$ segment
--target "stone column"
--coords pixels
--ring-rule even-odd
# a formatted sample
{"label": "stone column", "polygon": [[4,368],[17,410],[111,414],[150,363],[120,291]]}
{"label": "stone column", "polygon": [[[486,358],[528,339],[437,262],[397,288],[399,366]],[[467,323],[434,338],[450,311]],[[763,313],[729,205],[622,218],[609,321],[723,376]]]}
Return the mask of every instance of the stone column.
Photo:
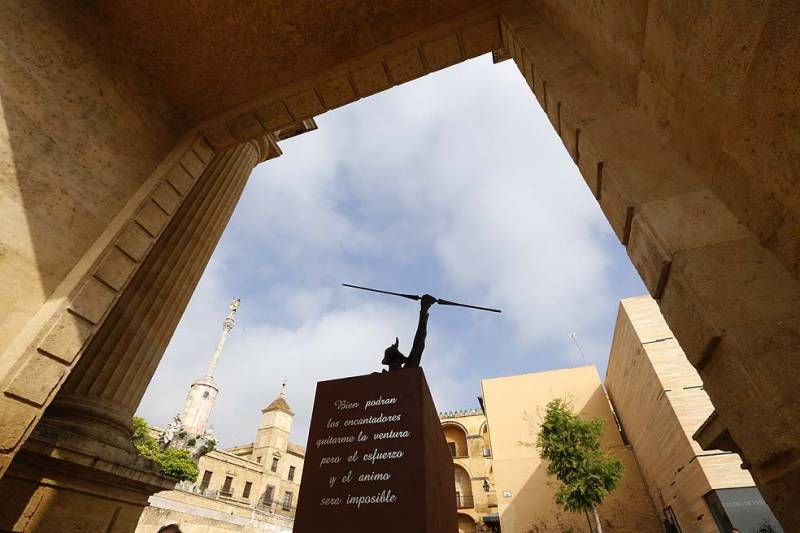
{"label": "stone column", "polygon": [[265,137],[257,141],[240,144],[216,154],[149,252],[96,333],[31,436],[17,455],[0,484],[0,497],[11,503],[0,514],[0,529],[23,529],[33,524],[41,530],[66,531],[132,531],[150,494],[173,487],[174,483],[155,472],[151,463],[140,458],[130,444],[131,419],[200,277],[231,215],[252,170],[257,163],[279,153],[271,138]]}
{"label": "stone column", "polygon": [[99,440],[118,446],[125,446],[130,436],[131,417],[139,403],[160,359],[230,217],[251,171],[259,160],[259,150],[254,144],[245,143],[222,152],[216,156],[124,292],[101,329],[90,343],[81,360],[65,382],[45,416],[48,423],[88,431]]}

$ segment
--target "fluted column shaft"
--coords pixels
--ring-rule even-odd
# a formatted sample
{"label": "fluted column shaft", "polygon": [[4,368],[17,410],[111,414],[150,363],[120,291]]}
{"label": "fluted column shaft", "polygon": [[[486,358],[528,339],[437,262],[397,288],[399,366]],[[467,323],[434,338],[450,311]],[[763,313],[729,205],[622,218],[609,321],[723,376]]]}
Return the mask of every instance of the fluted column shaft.
{"label": "fluted column shaft", "polygon": [[126,447],[131,431],[131,419],[222,233],[230,218],[250,174],[266,147],[246,142],[217,154],[148,255],[60,391],[45,415],[44,422],[61,426],[115,446]]}

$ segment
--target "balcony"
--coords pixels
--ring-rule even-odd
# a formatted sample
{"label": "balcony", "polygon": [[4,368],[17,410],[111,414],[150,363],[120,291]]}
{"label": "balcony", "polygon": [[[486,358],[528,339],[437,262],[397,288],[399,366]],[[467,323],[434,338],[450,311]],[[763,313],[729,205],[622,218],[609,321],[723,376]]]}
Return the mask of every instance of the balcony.
{"label": "balcony", "polygon": [[473,508],[474,506],[474,500],[472,495],[466,495],[456,494],[456,504],[458,509]]}
{"label": "balcony", "polygon": [[281,501],[274,500],[276,501],[257,503],[254,507],[261,512],[270,513],[291,518],[294,518],[296,510],[296,505],[286,505]]}

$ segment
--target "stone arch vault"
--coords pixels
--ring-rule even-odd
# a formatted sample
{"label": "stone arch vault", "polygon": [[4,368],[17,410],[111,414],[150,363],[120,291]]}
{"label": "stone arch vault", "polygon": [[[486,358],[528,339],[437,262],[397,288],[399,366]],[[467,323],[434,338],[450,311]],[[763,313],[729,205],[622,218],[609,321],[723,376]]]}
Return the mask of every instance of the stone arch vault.
{"label": "stone arch vault", "polygon": [[678,8],[665,0],[602,2],[455,0],[363,3],[362,9],[342,10],[340,3],[216,2],[203,7],[189,3],[11,1],[0,23],[0,189],[5,225],[0,231],[0,277],[4,282],[0,328],[0,492],[7,504],[0,516],[0,529],[46,529],[87,504],[95,510],[86,529],[131,531],[148,494],[170,485],[129,452],[129,421],[255,164],[280,155],[279,140],[312,129],[316,115],[475,56],[492,51],[497,61],[511,57],[550,119],[693,365],[697,368],[717,410],[695,435],[703,447],[739,451],[767,500],[787,530],[800,529],[800,509],[792,505],[800,493],[800,408],[795,400],[800,367],[800,149],[798,145],[800,6],[793,2],[704,2]]}

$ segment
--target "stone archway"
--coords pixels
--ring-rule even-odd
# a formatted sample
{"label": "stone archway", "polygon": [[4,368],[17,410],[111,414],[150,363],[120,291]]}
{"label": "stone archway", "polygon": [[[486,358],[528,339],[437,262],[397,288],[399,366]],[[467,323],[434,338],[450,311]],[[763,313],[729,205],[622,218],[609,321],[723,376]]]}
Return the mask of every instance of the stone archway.
{"label": "stone archway", "polygon": [[457,509],[472,508],[474,505],[471,477],[468,471],[462,466],[458,464],[453,464]]}
{"label": "stone archway", "polygon": [[476,533],[477,529],[476,525],[473,519],[469,516],[465,514],[459,513],[458,516],[458,533]]}
{"label": "stone archway", "polygon": [[467,434],[464,428],[460,425],[452,423],[442,424],[442,431],[453,458],[466,457],[468,456]]}
{"label": "stone archway", "polygon": [[487,423],[484,422],[480,429],[480,433],[482,441],[483,450],[484,456],[491,456],[491,444],[488,426]]}
{"label": "stone archway", "polygon": [[[546,112],[691,362],[697,367],[717,411],[696,435],[704,447],[740,451],[769,504],[787,529],[800,527],[800,511],[792,504],[800,490],[800,409],[796,404],[800,254],[796,239],[800,208],[792,125],[798,111],[793,89],[798,67],[790,29],[800,26],[800,12],[790,3],[725,2],[700,10],[673,10],[653,0],[610,11],[595,3],[590,10],[554,1],[474,1],[436,10],[421,2],[402,16],[388,17],[362,42],[349,43],[324,29],[353,20],[301,26],[309,34],[295,35],[292,23],[278,27],[286,43],[312,42],[308,49],[286,49],[272,64],[285,70],[269,79],[244,27],[230,28],[212,9],[192,14],[186,5],[164,13],[129,12],[120,4],[75,5],[65,10],[35,2],[17,2],[2,31],[13,57],[3,72],[3,178],[10,204],[8,227],[21,228],[22,235],[3,234],[2,274],[11,281],[3,294],[12,303],[1,324],[0,475],[36,482],[35,458],[47,453],[49,469],[70,471],[102,451],[120,479],[135,480],[117,502],[159,486],[155,477],[142,485],[146,469],[125,456],[126,419],[132,414],[254,163],[280,154],[276,141],[307,129],[313,116],[484,52],[512,57]],[[192,23],[203,23],[226,47],[196,49],[166,38]],[[137,506],[109,505],[103,519],[112,522]],[[36,43],[18,33],[24,27],[35,27]],[[249,22],[270,14],[263,10],[238,19]],[[93,114],[97,107],[113,110],[104,121]],[[18,503],[24,516],[28,500]]]}

